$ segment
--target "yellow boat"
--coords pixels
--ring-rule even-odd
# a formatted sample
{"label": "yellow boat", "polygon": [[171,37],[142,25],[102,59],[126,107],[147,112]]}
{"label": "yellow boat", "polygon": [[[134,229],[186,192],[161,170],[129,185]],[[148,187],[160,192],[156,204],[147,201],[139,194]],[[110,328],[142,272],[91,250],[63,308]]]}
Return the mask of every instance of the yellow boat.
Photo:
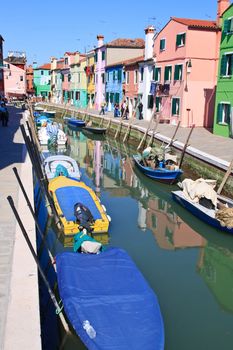
{"label": "yellow boat", "polygon": [[74,214],[74,207],[76,203],[81,203],[87,207],[90,211],[95,221],[92,227],[94,233],[104,233],[108,232],[110,218],[105,211],[105,207],[101,205],[100,201],[93,190],[84,183],[76,180],[68,178],[64,176],[59,176],[49,181],[49,191],[52,197],[58,214],[61,222],[63,226],[64,234],[67,235],[73,235],[79,232],[79,225],[76,221],[76,218]]}

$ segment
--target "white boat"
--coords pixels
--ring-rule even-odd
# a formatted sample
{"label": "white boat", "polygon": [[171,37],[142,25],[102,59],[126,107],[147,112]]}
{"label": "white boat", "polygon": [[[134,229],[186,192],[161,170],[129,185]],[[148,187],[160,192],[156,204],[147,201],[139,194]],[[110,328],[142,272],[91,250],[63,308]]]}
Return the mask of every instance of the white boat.
{"label": "white boat", "polygon": [[41,127],[38,132],[38,138],[41,145],[47,145],[48,143],[51,139],[51,137],[55,137],[57,139],[54,139],[55,143],[58,145],[66,145],[67,140],[67,136],[66,135],[61,129],[58,129],[56,134],[55,136],[51,136],[51,133],[49,133],[47,127]]}
{"label": "white boat", "polygon": [[77,162],[72,158],[68,156],[64,155],[54,155],[56,156],[51,156],[47,157],[44,161],[44,166],[45,172],[49,180],[55,177],[57,172],[57,168],[59,165],[65,168],[67,172],[69,177],[75,178],[79,180],[81,176],[79,168]]}

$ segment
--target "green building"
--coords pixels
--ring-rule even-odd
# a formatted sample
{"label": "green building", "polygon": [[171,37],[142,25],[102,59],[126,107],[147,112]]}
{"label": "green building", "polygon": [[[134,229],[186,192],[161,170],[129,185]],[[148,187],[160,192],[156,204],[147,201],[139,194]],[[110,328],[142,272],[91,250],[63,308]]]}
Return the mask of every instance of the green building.
{"label": "green building", "polygon": [[233,137],[233,72],[233,5],[232,3],[222,15],[222,33],[220,47],[219,67],[218,78],[216,93],[215,113],[214,122],[214,128],[213,130],[214,134],[219,135],[226,137]]}
{"label": "green building", "polygon": [[34,80],[33,78],[35,94],[36,96],[40,96],[46,98],[50,97],[51,91],[51,83],[50,85],[51,79],[51,73],[50,68],[51,70],[51,64],[45,64],[39,67],[36,67],[32,70],[34,70]]}

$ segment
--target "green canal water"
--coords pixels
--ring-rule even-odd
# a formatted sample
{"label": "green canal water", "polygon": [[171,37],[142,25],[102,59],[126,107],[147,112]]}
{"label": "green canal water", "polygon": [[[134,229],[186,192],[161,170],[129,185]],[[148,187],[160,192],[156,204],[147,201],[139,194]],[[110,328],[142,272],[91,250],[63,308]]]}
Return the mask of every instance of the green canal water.
{"label": "green canal water", "polygon": [[[132,152],[121,143],[115,142],[113,138],[98,140],[91,139],[79,131],[67,129],[69,140],[67,149],[58,149],[58,153],[67,154],[77,160],[81,168],[82,176],[81,180],[93,188],[97,193],[112,219],[110,226],[109,234],[96,237],[100,241],[111,246],[116,246],[125,249],[132,258],[158,297],[164,321],[165,333],[165,350],[233,350],[233,237],[213,229],[203,223],[172,201],[170,192],[177,187],[162,185],[147,178],[136,170],[131,158]],[[46,230],[46,238],[55,256],[57,252],[65,250],[72,250],[72,242],[57,236],[52,223],[48,223]],[[66,336],[60,331],[59,335],[63,350],[77,350],[86,349],[76,335]],[[44,349],[53,350],[51,339],[55,336],[50,329],[44,341]],[[42,322],[46,320],[47,305],[43,305],[41,314]],[[50,153],[45,152],[46,157]]]}

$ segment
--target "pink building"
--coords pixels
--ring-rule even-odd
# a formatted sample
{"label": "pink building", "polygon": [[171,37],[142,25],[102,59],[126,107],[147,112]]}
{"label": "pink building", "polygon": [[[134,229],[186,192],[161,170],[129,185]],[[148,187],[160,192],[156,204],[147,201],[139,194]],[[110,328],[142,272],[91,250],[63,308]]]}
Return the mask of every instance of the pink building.
{"label": "pink building", "polygon": [[[155,87],[155,96],[156,110],[160,115],[162,121],[175,124],[180,120],[183,127],[188,127],[194,124],[197,126],[210,128],[213,123],[215,95],[216,79],[219,50],[219,33],[220,29],[216,21],[190,19],[173,17],[159,33],[155,39],[154,44],[154,54],[156,62],[153,76]],[[218,0],[220,2],[226,0]]]}
{"label": "pink building", "polygon": [[70,93],[71,78],[70,69],[70,65],[73,64],[74,60],[74,55],[75,57],[76,52],[66,52],[65,51],[63,64],[61,69],[62,85],[62,101],[65,103],[69,102],[71,98]]}
{"label": "pink building", "polygon": [[5,94],[7,98],[12,97],[23,98],[26,93],[26,74],[25,70],[18,67],[6,61],[4,61],[4,78]]}

